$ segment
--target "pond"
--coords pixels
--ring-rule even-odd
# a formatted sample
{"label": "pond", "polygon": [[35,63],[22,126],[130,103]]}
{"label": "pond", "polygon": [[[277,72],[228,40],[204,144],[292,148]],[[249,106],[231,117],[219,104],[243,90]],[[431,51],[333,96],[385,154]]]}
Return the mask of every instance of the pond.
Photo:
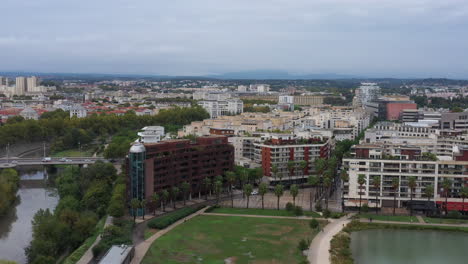
{"label": "pond", "polygon": [[54,209],[58,202],[58,198],[54,189],[46,188],[45,172],[40,171],[19,172],[21,177],[20,188],[17,193],[19,198],[15,204],[6,215],[0,217],[0,259],[17,261],[19,264],[27,262],[24,252],[24,248],[28,246],[32,238],[32,228],[31,221],[35,213],[40,209]]}
{"label": "pond", "polygon": [[452,264],[467,263],[467,259],[466,246],[468,242],[468,233],[436,231],[393,230],[382,229],[380,230],[365,230],[351,233],[351,252],[356,264],[366,264],[370,263],[389,264],[438,264],[442,263],[447,264]]}

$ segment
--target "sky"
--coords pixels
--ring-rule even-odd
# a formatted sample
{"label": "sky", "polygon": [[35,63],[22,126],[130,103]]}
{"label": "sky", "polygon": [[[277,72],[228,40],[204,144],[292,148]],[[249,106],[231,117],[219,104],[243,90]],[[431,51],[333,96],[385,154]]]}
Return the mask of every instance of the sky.
{"label": "sky", "polygon": [[112,0],[2,0],[0,7],[1,20],[0,41],[0,71],[21,71],[87,73],[114,73],[170,75],[203,75],[256,70],[283,70],[295,74],[317,74],[330,73],[376,77],[427,77],[468,78],[468,0]]}

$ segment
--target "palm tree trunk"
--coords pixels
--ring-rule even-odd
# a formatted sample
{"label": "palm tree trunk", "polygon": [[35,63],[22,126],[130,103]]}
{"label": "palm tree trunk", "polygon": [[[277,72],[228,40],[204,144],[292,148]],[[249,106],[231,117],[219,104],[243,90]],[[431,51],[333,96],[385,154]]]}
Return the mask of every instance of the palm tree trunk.
{"label": "palm tree trunk", "polygon": [[279,210],[279,199],[280,199],[278,195],[277,200],[277,210]]}
{"label": "palm tree trunk", "polygon": [[394,195],[393,210],[393,215],[395,215],[396,205],[396,194],[397,196],[396,189]]}
{"label": "palm tree trunk", "polygon": [[325,203],[326,207],[326,210],[328,210],[328,200],[329,192],[327,187],[326,189],[325,201],[326,205]]}
{"label": "palm tree trunk", "polygon": [[293,204],[295,207],[295,199],[296,197],[294,195],[293,200]]}
{"label": "palm tree trunk", "polygon": [[312,200],[313,197],[312,196],[312,191],[311,189],[310,196],[310,211],[314,210],[313,209]]}
{"label": "palm tree trunk", "polygon": [[264,195],[262,195],[262,211],[264,208]]}
{"label": "palm tree trunk", "polygon": [[231,189],[231,206],[233,209],[233,193]]}
{"label": "palm tree trunk", "polygon": [[247,195],[247,210],[249,207],[249,197],[251,196]]}
{"label": "palm tree trunk", "polygon": [[361,193],[362,185],[359,190],[360,197],[359,202],[359,215],[361,212],[362,198],[362,191]]}
{"label": "palm tree trunk", "polygon": [[186,193],[184,193],[184,197],[182,198],[184,198],[183,203],[185,207],[186,204]]}
{"label": "palm tree trunk", "polygon": [[445,215],[448,215],[448,190],[446,193],[445,208]]}
{"label": "palm tree trunk", "polygon": [[378,194],[376,194],[376,205],[375,206],[376,214],[378,214]]}
{"label": "palm tree trunk", "polygon": [[412,210],[413,204],[412,205],[413,192],[411,187],[410,194],[410,216],[414,215],[413,214]]}

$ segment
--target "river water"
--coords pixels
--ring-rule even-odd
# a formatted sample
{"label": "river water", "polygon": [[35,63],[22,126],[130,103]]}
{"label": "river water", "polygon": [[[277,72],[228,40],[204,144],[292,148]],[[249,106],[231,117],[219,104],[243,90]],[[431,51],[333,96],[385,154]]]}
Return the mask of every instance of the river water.
{"label": "river water", "polygon": [[15,205],[9,211],[6,215],[0,217],[0,259],[8,260],[12,260],[22,264],[27,262],[24,252],[24,248],[28,246],[32,238],[32,228],[31,221],[35,213],[40,209],[54,209],[58,202],[58,196],[55,190],[46,186],[46,174],[42,171],[34,171],[20,172],[21,180],[18,194],[19,198]]}
{"label": "river water", "polygon": [[468,242],[468,234],[464,233],[437,231],[390,230],[366,230],[351,233],[351,252],[356,264],[455,264],[468,263],[466,249]]}

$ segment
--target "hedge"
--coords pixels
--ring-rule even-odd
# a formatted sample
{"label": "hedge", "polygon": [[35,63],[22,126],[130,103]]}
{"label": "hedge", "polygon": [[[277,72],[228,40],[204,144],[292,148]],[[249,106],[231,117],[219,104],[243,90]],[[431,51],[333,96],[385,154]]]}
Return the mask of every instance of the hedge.
{"label": "hedge", "polygon": [[149,221],[148,223],[148,227],[150,228],[157,229],[163,229],[177,221],[187,216],[192,214],[201,209],[205,207],[204,205],[199,205],[201,206],[193,207],[188,207],[180,209]]}

